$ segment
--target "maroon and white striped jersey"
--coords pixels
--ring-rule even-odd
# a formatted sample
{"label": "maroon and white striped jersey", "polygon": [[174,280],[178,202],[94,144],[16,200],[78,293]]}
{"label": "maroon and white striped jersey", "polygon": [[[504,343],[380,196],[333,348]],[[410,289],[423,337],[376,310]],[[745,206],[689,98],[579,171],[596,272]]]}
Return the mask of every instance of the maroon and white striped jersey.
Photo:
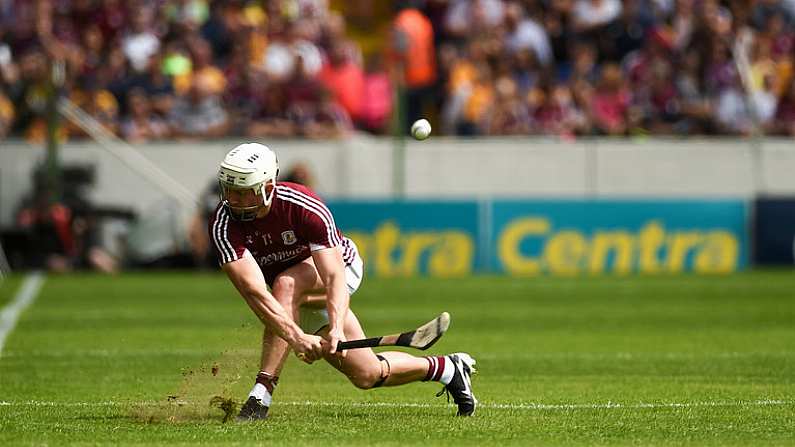
{"label": "maroon and white striped jersey", "polygon": [[209,223],[210,238],[213,242],[221,265],[238,259],[249,253],[259,265],[268,284],[271,285],[278,274],[309,257],[312,251],[327,248],[341,246],[345,264],[350,266],[357,256],[355,245],[348,240],[336,226],[331,212],[317,195],[305,186],[287,182],[278,182],[270,211],[264,218],[258,218],[251,221],[236,221],[223,204],[219,204]]}

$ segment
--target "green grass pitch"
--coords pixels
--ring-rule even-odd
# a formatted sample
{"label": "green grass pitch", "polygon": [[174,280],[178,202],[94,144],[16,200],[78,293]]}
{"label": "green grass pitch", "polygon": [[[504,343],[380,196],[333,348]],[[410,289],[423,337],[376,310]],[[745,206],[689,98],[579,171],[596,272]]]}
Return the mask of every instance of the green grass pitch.
{"label": "green grass pitch", "polygon": [[[327,364],[304,365],[291,356],[281,378],[269,421],[253,424],[222,423],[223,411],[208,404],[213,396],[244,400],[257,370],[260,325],[221,274],[127,274],[115,277],[84,275],[48,277],[36,301],[25,311],[0,355],[0,445],[82,444],[367,445],[795,445],[795,272],[744,273],[726,277],[536,278],[476,277],[461,279],[367,279],[351,302],[370,336],[410,329],[446,309],[453,315],[450,330],[428,353],[469,352],[478,360],[479,372],[472,385],[481,405],[473,418],[454,418],[455,408],[434,395],[441,385],[431,382],[367,391],[357,390]],[[0,286],[0,306],[9,304],[22,280],[17,275]]]}

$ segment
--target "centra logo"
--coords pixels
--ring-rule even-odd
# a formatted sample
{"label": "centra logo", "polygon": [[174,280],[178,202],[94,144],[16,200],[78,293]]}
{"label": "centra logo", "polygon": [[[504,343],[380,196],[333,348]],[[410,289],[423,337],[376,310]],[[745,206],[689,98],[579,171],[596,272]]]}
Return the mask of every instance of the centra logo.
{"label": "centra logo", "polygon": [[682,229],[666,229],[660,220],[648,220],[638,228],[627,228],[600,229],[590,232],[575,228],[555,228],[551,219],[541,216],[520,218],[511,221],[499,235],[497,243],[497,258],[507,272],[518,275],[531,275],[545,273],[568,275],[584,273],[599,274],[611,271],[615,273],[675,273],[689,271],[700,273],[729,273],[737,270],[740,262],[740,239],[730,231],[722,228]]}

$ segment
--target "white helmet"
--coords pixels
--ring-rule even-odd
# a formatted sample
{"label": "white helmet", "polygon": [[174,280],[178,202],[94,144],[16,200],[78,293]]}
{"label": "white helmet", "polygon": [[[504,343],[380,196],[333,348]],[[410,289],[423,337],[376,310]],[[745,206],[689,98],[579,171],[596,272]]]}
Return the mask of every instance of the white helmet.
{"label": "white helmet", "polygon": [[[244,143],[236,147],[229,152],[220,166],[218,179],[223,203],[237,219],[246,221],[255,219],[261,208],[270,206],[273,199],[275,188],[268,195],[265,187],[268,183],[275,185],[279,170],[276,154],[266,146],[258,143]],[[251,189],[262,198],[262,203],[257,205],[245,207],[232,207],[227,201],[229,189]]]}

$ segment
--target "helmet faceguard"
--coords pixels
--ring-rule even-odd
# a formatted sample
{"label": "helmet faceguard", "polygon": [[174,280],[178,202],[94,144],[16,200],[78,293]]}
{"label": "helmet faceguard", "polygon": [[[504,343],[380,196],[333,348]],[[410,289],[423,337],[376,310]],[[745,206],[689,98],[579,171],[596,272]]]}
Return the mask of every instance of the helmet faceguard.
{"label": "helmet faceguard", "polygon": [[[235,219],[243,221],[250,221],[256,218],[260,211],[264,208],[269,207],[275,193],[275,184],[268,195],[266,185],[272,185],[275,183],[271,181],[254,187],[248,188],[249,187],[239,188],[230,186],[219,180],[222,202],[229,210],[231,214]],[[239,192],[251,191],[257,196],[258,200],[256,204],[248,206],[233,206],[229,200],[229,195],[230,191],[241,191]]]}
{"label": "helmet faceguard", "polygon": [[[222,202],[236,220],[249,221],[255,219],[262,209],[267,209],[271,204],[275,193],[276,179],[278,175],[278,162],[274,153],[265,146],[257,143],[247,143],[238,146],[228,153],[220,167],[218,178]],[[251,205],[243,206],[232,205],[229,200],[230,193],[235,191],[242,192],[251,191],[257,198],[256,203]],[[269,193],[267,185],[272,185]]]}

